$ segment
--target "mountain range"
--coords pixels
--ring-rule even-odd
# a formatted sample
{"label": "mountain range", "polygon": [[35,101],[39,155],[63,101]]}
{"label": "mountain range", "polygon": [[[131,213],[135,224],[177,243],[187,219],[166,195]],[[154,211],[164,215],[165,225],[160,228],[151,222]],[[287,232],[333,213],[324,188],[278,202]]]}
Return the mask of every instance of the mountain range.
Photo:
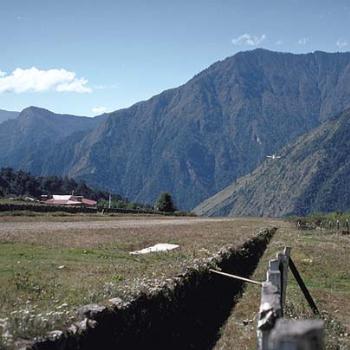
{"label": "mountain range", "polygon": [[34,108],[25,109],[17,118],[0,124],[0,166],[10,166],[28,171],[36,175],[58,175],[82,179],[92,186],[115,192],[134,201],[153,203],[161,191],[167,191],[173,194],[177,206],[181,209],[191,209],[207,198],[222,190],[236,180],[250,173],[264,161],[267,154],[275,153],[336,115],[350,107],[350,53],[333,53],[317,52],[306,54],[279,53],[261,49],[242,52],[212,65],[178,88],[168,90],[150,99],[121,110],[92,119],[70,116],[59,116],[45,110]]}
{"label": "mountain range", "polygon": [[[55,158],[63,150],[67,150],[72,139],[76,143],[89,132],[96,128],[105,118],[104,116],[92,118],[67,115],[60,115],[41,108],[30,107],[23,110],[16,119],[9,119],[0,124],[0,166],[29,171],[35,175],[66,175],[65,168],[65,158]],[[45,171],[48,165],[54,171]]]}
{"label": "mountain range", "polygon": [[0,109],[0,124],[5,121],[11,119],[16,119],[19,114],[19,112],[9,111]]}
{"label": "mountain range", "polygon": [[350,207],[350,189],[348,185],[350,180],[350,108],[307,134],[300,137],[293,143],[287,146],[281,151],[279,159],[267,159],[256,169],[250,174],[239,179],[223,190],[205,201],[195,208],[194,212],[200,215],[217,216],[270,216],[305,215],[314,212],[347,211]]}

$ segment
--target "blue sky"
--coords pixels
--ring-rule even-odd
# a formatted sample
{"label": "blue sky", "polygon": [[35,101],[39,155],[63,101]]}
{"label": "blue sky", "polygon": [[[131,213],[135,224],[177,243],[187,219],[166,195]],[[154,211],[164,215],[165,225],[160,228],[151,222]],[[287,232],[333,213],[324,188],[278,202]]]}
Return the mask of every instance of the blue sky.
{"label": "blue sky", "polygon": [[0,0],[0,109],[19,110],[31,105],[44,107],[58,113],[68,113],[89,116],[129,106],[134,103],[148,98],[166,89],[181,85],[203,69],[216,61],[232,55],[239,51],[263,47],[273,50],[299,53],[321,50],[330,52],[350,50],[350,1],[334,0],[188,0],[33,0]]}

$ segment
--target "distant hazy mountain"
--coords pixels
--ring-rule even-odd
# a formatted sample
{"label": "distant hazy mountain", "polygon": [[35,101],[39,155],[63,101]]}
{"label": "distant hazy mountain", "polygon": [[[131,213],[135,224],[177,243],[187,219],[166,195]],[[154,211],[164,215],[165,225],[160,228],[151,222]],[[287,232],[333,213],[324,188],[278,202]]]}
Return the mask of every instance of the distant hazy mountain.
{"label": "distant hazy mountain", "polygon": [[350,211],[350,110],[346,110],[338,118],[329,121],[309,133],[298,138],[296,142],[281,151],[282,158],[274,160],[268,159],[251,174],[241,178],[214,196],[206,200],[194,210],[197,214],[213,216],[223,215],[228,216],[244,215],[257,216],[261,215],[278,216],[293,214],[303,215],[311,212]]}
{"label": "distant hazy mountain", "polygon": [[[69,115],[61,115],[53,113],[45,109],[34,107],[30,107],[23,110],[16,119],[8,120],[0,125],[0,166],[5,166],[29,171],[36,175],[42,174],[45,167],[49,164],[56,164],[57,159],[52,158],[54,152],[59,145],[65,148],[65,139],[68,145],[72,138],[76,144],[85,134],[97,127],[103,119],[97,118],[80,117]],[[61,162],[59,166],[65,166]]]}
{"label": "distant hazy mountain", "polygon": [[19,112],[9,111],[4,110],[0,109],[0,123],[1,123],[7,120],[12,119],[16,119],[19,114]]}
{"label": "distant hazy mountain", "polygon": [[[22,121],[5,127],[9,122],[0,125],[0,144],[3,135],[15,130],[14,135],[18,135],[21,129],[25,136],[7,136],[6,144],[11,144],[10,148],[0,146],[0,166],[12,164],[35,173],[65,175],[86,180],[90,185],[113,191],[133,200],[152,203],[161,191],[168,191],[172,193],[179,208],[189,209],[221,190],[238,178],[249,173],[265,159],[266,154],[275,152],[301,135],[311,130],[330,117],[350,107],[350,54],[317,52],[299,55],[273,52],[260,49],[254,51],[242,52],[214,64],[178,88],[166,91],[157,96],[128,108],[109,114],[109,118],[90,127],[66,134],[70,128],[53,131],[51,123],[41,122],[33,129]],[[57,137],[63,133],[65,137]]]}

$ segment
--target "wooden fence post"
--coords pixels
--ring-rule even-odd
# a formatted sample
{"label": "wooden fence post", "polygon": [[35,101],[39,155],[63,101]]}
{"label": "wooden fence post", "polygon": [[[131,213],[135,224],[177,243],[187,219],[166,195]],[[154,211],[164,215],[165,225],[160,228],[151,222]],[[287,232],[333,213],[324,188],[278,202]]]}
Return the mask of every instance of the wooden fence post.
{"label": "wooden fence post", "polygon": [[312,297],[307,288],[298,271],[292,259],[290,257],[289,260],[289,266],[291,270],[291,271],[295,278],[302,292],[310,307],[315,315],[320,315],[320,313]]}
{"label": "wooden fence post", "polygon": [[280,258],[281,284],[282,284],[281,289],[281,297],[282,311],[284,314],[284,309],[286,300],[286,296],[288,279],[289,260],[291,249],[290,247],[285,247],[283,253],[278,255]]}
{"label": "wooden fence post", "polygon": [[259,318],[257,328],[257,346],[258,350],[268,350],[268,339],[277,319],[282,316],[280,293],[278,289],[275,285],[270,282],[265,282],[262,284],[261,295],[261,301],[259,313]]}
{"label": "wooden fence post", "polygon": [[273,285],[277,287],[279,294],[281,291],[281,276],[279,266],[279,261],[276,259],[274,259],[269,261],[269,267],[267,273],[267,282],[271,282]]}
{"label": "wooden fence post", "polygon": [[323,321],[317,320],[306,320],[298,321],[281,319],[285,305],[288,276],[288,269],[290,268],[315,314],[319,312],[313,300],[301,278],[290,256],[291,247],[285,247],[283,253],[278,253],[275,259],[270,260],[267,272],[266,282],[262,282],[261,299],[257,329],[257,346],[258,350],[310,350],[323,349]]}

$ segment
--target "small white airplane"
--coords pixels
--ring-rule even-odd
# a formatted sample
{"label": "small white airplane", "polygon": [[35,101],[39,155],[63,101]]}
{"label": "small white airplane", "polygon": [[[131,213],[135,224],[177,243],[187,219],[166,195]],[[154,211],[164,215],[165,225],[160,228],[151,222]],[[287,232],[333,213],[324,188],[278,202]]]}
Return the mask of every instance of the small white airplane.
{"label": "small white airplane", "polygon": [[275,154],[271,154],[273,155],[269,155],[265,157],[270,158],[274,160],[276,159],[280,159],[282,157],[280,156],[276,156]]}

